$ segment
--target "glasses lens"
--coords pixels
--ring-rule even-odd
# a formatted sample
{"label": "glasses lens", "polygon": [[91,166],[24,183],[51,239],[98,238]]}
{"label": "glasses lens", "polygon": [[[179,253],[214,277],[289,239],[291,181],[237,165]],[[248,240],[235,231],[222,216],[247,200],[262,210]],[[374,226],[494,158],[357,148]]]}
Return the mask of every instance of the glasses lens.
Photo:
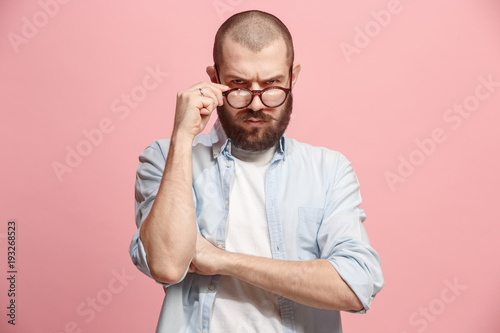
{"label": "glasses lens", "polygon": [[252,95],[250,91],[242,89],[238,89],[232,91],[226,96],[229,104],[234,108],[239,108],[246,107],[249,103],[252,98]]}
{"label": "glasses lens", "polygon": [[270,88],[272,89],[265,90],[261,95],[262,102],[267,106],[270,107],[276,107],[282,104],[284,101],[287,95],[285,91],[277,88]]}

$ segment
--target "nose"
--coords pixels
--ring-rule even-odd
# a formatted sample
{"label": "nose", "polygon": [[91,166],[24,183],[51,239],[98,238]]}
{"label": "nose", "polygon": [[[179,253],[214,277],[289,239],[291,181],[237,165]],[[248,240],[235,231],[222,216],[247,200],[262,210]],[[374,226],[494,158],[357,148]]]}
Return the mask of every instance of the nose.
{"label": "nose", "polygon": [[[261,99],[259,95],[255,94],[253,97],[252,103],[248,106],[248,108],[254,111],[258,111],[263,109],[267,107],[263,104]],[[260,87],[258,83],[254,82],[251,87],[250,89],[253,90],[260,90],[263,88],[261,87]]]}
{"label": "nose", "polygon": [[254,111],[258,111],[264,109],[265,107],[262,102],[259,95],[255,94],[251,103],[248,107],[248,109],[250,109]]}

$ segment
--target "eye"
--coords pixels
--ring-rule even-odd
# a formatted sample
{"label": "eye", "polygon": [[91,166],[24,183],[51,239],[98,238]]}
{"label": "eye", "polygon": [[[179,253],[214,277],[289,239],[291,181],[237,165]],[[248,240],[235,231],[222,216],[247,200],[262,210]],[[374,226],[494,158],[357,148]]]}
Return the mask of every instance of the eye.
{"label": "eye", "polygon": [[265,83],[268,85],[272,85],[276,83],[278,81],[276,79],[273,79],[269,80]]}
{"label": "eye", "polygon": [[236,79],[231,81],[236,85],[241,85],[245,84],[245,81],[244,80]]}

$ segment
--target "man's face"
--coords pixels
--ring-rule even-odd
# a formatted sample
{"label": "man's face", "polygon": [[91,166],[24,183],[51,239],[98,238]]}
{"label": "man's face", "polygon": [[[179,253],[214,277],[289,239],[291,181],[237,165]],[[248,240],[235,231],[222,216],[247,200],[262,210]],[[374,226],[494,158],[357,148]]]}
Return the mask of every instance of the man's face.
{"label": "man's face", "polygon": [[[287,62],[285,42],[280,39],[256,53],[228,39],[223,43],[223,64],[218,64],[219,76],[222,83],[232,88],[246,88],[252,90],[260,90],[272,86],[277,86],[289,88],[291,79],[289,66]],[[253,151],[261,151],[273,147],[285,131],[288,125],[292,111],[293,101],[292,95],[289,94],[284,104],[276,108],[269,108],[262,104],[261,100],[256,95],[249,107],[242,109],[235,109],[228,105],[227,100],[224,100],[224,104],[217,108],[219,119],[227,135],[235,146],[241,149]]]}

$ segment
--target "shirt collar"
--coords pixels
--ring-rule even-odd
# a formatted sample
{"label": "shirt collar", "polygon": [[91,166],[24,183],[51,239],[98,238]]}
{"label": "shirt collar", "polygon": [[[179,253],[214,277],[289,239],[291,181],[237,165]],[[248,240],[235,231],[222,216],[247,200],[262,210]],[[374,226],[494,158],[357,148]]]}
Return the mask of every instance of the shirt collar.
{"label": "shirt collar", "polygon": [[[226,151],[231,156],[231,140],[227,136],[219,120],[217,119],[210,133],[210,138],[212,145],[213,153],[213,157],[216,158],[223,152]],[[285,158],[286,146],[286,136],[287,135],[283,134],[279,141],[279,146],[276,153],[281,155],[283,159]]]}

